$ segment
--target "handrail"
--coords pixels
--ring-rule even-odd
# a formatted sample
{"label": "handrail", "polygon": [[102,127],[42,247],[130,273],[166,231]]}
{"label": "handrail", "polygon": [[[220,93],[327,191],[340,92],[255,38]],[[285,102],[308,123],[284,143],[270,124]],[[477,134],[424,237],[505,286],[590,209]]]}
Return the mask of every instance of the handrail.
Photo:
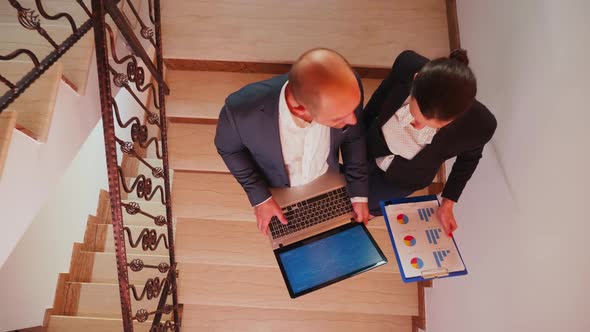
{"label": "handrail", "polygon": [[[145,323],[153,315],[150,331],[179,331],[181,323],[178,311],[177,279],[172,218],[165,104],[165,98],[169,90],[163,79],[163,68],[160,5],[159,0],[148,0],[150,21],[155,21],[153,29],[148,27],[141,21],[142,38],[151,39],[155,36],[156,58],[153,62],[129,25],[128,20],[118,7],[118,0],[92,0],[97,64],[107,163],[114,239],[115,245],[123,328],[125,332],[133,331],[133,323]],[[147,126],[136,116],[125,118],[113,94],[112,84],[129,94],[139,107],[144,110],[147,122],[159,130],[160,141],[155,137],[149,137]],[[168,251],[169,262],[162,262],[156,266],[146,264],[139,258],[128,263],[126,253],[129,248],[140,248],[148,252],[160,249]],[[144,165],[150,174],[143,174],[126,176],[116,160],[118,151]],[[166,277],[156,276],[146,279],[141,292],[129,280],[129,274],[141,271],[144,267],[156,272],[167,273]],[[123,211],[128,215],[139,215],[160,228],[145,227],[139,233],[125,226]],[[117,28],[130,48],[130,54],[119,56],[115,50],[114,28]],[[166,209],[166,216],[149,214],[142,207],[143,202],[160,202]],[[143,157],[141,150],[155,145],[157,157],[163,165],[158,166]],[[159,298],[157,310],[147,310],[142,306],[143,300]],[[146,91],[152,96],[154,111],[141,100],[139,93]],[[131,202],[121,202],[121,195],[136,192],[138,198]],[[163,178],[164,185],[152,185],[152,178]],[[153,82],[147,82],[143,67],[151,72]],[[116,134],[127,131],[130,142]],[[107,14],[115,24],[110,27],[105,21]],[[137,19],[142,19],[134,6],[131,10]],[[132,308],[131,301],[132,297],[140,308]],[[163,319],[163,314],[172,314],[171,318]],[[122,74],[118,68],[126,68],[126,72]],[[167,303],[171,295],[173,304]],[[150,35],[144,31],[154,31]]]}
{"label": "handrail", "polygon": [[[43,7],[40,0],[35,0],[36,8],[43,18],[52,21],[63,19],[67,20],[72,29],[72,34],[61,43],[59,45],[43,27],[40,19],[35,10],[23,7],[18,0],[8,0],[9,4],[16,10],[18,21],[24,29],[36,31],[51,46],[53,50],[41,60],[39,55],[28,49],[17,49],[6,55],[0,55],[0,61],[9,61],[25,54],[32,63],[32,69],[28,72],[23,74],[21,78],[16,82],[11,81],[0,72],[0,82],[10,89],[0,97],[0,113],[3,111],[23,93],[56,62],[93,27],[92,18],[87,19],[81,26],[77,27],[75,21],[68,13],[60,13],[52,15],[48,14]],[[90,12],[82,0],[76,0],[83,9],[90,17]]]}

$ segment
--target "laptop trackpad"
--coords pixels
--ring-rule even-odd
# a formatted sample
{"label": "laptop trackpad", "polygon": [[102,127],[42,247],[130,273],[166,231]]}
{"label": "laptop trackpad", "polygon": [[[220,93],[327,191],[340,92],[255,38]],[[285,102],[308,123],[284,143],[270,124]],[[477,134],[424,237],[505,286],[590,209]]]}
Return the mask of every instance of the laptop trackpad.
{"label": "laptop trackpad", "polygon": [[386,263],[387,260],[364,225],[360,223],[350,223],[276,250],[275,254],[290,294],[293,298],[329,285]]}

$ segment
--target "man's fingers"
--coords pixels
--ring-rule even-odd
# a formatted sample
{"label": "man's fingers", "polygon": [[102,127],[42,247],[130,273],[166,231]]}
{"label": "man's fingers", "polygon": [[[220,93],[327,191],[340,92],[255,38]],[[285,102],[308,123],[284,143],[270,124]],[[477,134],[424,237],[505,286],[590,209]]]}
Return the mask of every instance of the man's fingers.
{"label": "man's fingers", "polygon": [[441,220],[441,223],[443,227],[444,231],[447,235],[450,235],[452,231],[451,232],[450,226],[446,220]]}
{"label": "man's fingers", "polygon": [[260,232],[263,232],[262,223],[259,219],[257,225],[257,226]]}
{"label": "man's fingers", "polygon": [[263,233],[266,235],[268,235],[268,232],[270,220],[269,219],[267,223],[267,221],[263,221]]}
{"label": "man's fingers", "polygon": [[284,216],[282,212],[283,211],[279,211],[276,215],[279,220],[282,224],[287,225],[288,223],[288,221]]}

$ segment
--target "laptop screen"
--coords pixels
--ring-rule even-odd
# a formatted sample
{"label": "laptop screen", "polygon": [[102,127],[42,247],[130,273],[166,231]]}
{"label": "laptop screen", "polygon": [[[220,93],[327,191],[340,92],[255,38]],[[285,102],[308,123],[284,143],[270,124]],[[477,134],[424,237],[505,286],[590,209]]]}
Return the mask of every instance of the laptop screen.
{"label": "laptop screen", "polygon": [[363,223],[350,223],[274,251],[290,294],[293,298],[323,287],[384,264],[388,262]]}

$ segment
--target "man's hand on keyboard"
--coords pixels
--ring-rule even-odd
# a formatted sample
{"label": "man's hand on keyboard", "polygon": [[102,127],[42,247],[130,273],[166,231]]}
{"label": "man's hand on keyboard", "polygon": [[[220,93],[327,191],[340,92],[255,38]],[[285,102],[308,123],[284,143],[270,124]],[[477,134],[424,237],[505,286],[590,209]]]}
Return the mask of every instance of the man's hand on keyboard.
{"label": "man's hand on keyboard", "polygon": [[367,224],[370,217],[368,206],[368,202],[354,202],[353,204],[352,202],[353,209],[355,213],[355,220],[358,222],[362,222],[366,224]]}
{"label": "man's hand on keyboard", "polygon": [[263,234],[268,235],[269,224],[273,216],[276,216],[281,223],[286,225],[288,222],[284,216],[281,209],[272,197],[270,199],[263,203],[255,207],[255,216],[256,214],[258,228]]}

